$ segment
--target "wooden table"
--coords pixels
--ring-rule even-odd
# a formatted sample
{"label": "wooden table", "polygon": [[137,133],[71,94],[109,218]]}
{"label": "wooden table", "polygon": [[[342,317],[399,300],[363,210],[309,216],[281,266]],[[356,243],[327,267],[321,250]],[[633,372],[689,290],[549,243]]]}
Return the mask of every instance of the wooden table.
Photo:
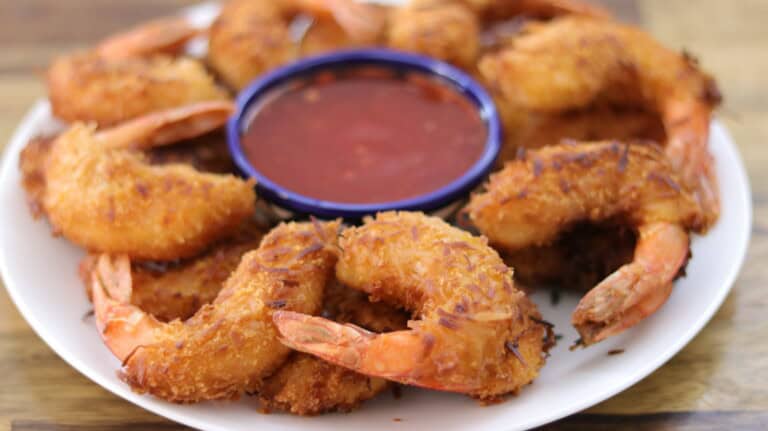
{"label": "wooden table", "polygon": [[[730,296],[709,325],[669,363],[627,391],[584,412],[550,426],[551,430],[608,429],[631,425],[632,429],[651,430],[768,429],[768,321],[765,317],[768,304],[768,82],[768,26],[768,2],[764,0],[741,0],[732,3],[719,0],[606,0],[625,20],[638,21],[669,46],[690,48],[718,78],[727,100],[720,116],[735,137],[749,171],[754,194],[755,218],[752,241],[746,264]],[[69,367],[36,336],[15,309],[4,290],[0,291],[0,429],[27,430],[87,430],[184,429],[114,396]],[[6,143],[28,107],[45,92],[38,78],[52,55],[85,45],[128,24],[173,10],[190,2],[175,0],[134,0],[126,3],[101,0],[0,0],[0,149]]]}

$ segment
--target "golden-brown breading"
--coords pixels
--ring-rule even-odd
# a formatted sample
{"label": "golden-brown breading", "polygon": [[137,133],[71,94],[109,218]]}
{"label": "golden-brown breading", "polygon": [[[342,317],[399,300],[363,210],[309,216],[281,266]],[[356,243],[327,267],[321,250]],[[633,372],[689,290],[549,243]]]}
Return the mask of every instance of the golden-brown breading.
{"label": "golden-brown breading", "polygon": [[672,283],[684,268],[689,255],[689,230],[703,229],[702,213],[691,193],[685,188],[662,150],[658,146],[613,142],[568,143],[530,151],[520,159],[509,163],[503,170],[492,176],[485,192],[474,196],[465,210],[473,224],[499,248],[513,254],[529,248],[551,245],[565,231],[579,223],[618,223],[638,233],[633,259],[609,275],[585,295],[574,312],[572,320],[581,336],[581,344],[589,345],[626,330],[653,313],[665,303],[672,290]]}
{"label": "golden-brown breading", "polygon": [[172,260],[194,256],[219,239],[231,235],[254,210],[255,194],[252,181],[246,181],[234,176],[201,173],[186,165],[151,166],[142,153],[132,148],[141,145],[156,145],[155,139],[175,140],[177,134],[186,138],[199,127],[202,133],[217,128],[231,112],[231,104],[220,102],[207,102],[156,113],[127,122],[115,128],[97,132],[90,126],[76,123],[54,141],[45,169],[46,190],[43,201],[45,212],[56,232],[91,251],[128,255],[134,259],[151,260]]}
{"label": "golden-brown breading", "polygon": [[712,110],[722,101],[715,82],[691,57],[666,48],[642,30],[615,21],[590,19],[578,16],[567,16],[545,23],[532,24],[507,48],[483,57],[478,66],[484,81],[510,113],[518,110],[542,114],[553,114],[589,108],[597,103],[607,103],[639,108],[660,116],[666,133],[665,150],[672,164],[679,173],[682,183],[694,193],[701,206],[702,215],[707,225],[711,225],[719,215],[719,193],[713,160],[708,148],[709,127]]}
{"label": "golden-brown breading", "polygon": [[[259,247],[262,235],[262,229],[252,223],[247,223],[235,237],[223,241],[202,255],[191,259],[174,262],[131,262],[131,292],[130,303],[163,322],[167,322],[177,319],[185,320],[192,316],[201,307],[212,302],[217,296],[226,280],[236,268],[244,254]],[[88,255],[80,264],[79,271],[90,298],[91,294],[91,276],[99,255]]]}
{"label": "golden-brown breading", "polygon": [[[289,0],[254,1],[252,0],[231,0],[225,4],[210,30],[208,62],[227,85],[234,89],[241,90],[260,75],[272,69],[302,57],[355,46],[359,44],[333,17],[328,5],[323,2],[305,2]],[[294,34],[292,23],[299,15],[310,21],[306,30],[300,37]]]}
{"label": "golden-brown breading", "polygon": [[366,220],[363,226],[345,230],[340,241],[341,253],[336,272],[340,282],[390,304],[403,307],[414,314],[408,330],[376,334],[353,325],[344,325],[320,318],[293,312],[275,312],[274,319],[284,343],[295,349],[309,353],[364,374],[382,377],[399,382],[441,390],[465,393],[483,399],[492,399],[508,393],[515,393],[534,379],[544,362],[546,326],[541,324],[537,309],[514,285],[511,271],[485,240],[451,226],[439,219],[419,213],[387,212]]}
{"label": "golden-brown breading", "polygon": [[[227,147],[225,134],[221,131],[217,131],[172,145],[147,150],[147,157],[149,162],[156,165],[173,164],[179,163],[189,165],[198,171],[223,174],[236,172],[236,168]],[[28,205],[35,218],[45,215],[42,201],[45,191],[45,164],[56,135],[38,136],[30,140],[20,154],[19,165],[22,178],[22,185],[27,195]]]}
{"label": "golden-brown breading", "polygon": [[474,195],[465,210],[473,223],[495,245],[509,252],[552,243],[562,231],[577,222],[589,221],[599,223],[615,217],[625,217],[633,227],[643,223],[662,222],[678,223],[693,229],[701,228],[702,222],[698,208],[690,193],[682,186],[674,170],[660,148],[653,145],[614,142],[568,143],[526,152],[521,159],[510,162],[503,170],[491,176],[485,192]]}
{"label": "golden-brown breading", "polygon": [[213,303],[204,306],[188,320],[163,323],[130,304],[130,262],[124,257],[100,256],[93,275],[93,294],[96,319],[100,334],[109,348],[124,363],[121,376],[135,391],[146,392],[173,402],[192,402],[214,399],[230,399],[257,389],[262,379],[274,372],[285,360],[291,351],[279,342],[271,316],[277,310],[292,310],[307,313],[320,312],[324,288],[332,279],[336,256],[336,241],[339,222],[323,223],[290,223],[280,225],[265,236],[259,248],[245,255]]}
{"label": "golden-brown breading", "polygon": [[[259,398],[265,410],[280,410],[302,415],[312,415],[332,411],[351,411],[364,401],[374,397],[389,387],[389,382],[380,378],[366,376],[307,354],[295,352],[282,367],[259,388]],[[324,299],[324,309],[323,316],[344,323],[352,323],[375,332],[387,332],[405,329],[408,318],[407,314],[383,303],[371,303],[364,294],[336,284],[327,287]]]}
{"label": "golden-brown breading", "polygon": [[412,1],[408,5],[396,8],[392,11],[387,32],[387,45],[392,48],[416,53],[439,59],[451,63],[468,70],[474,70],[480,47],[480,21],[472,10],[459,2],[443,1]]}
{"label": "golden-brown breading", "polygon": [[211,27],[209,34],[208,62],[227,85],[238,90],[243,88],[259,75],[268,70],[286,63],[297,57],[297,49],[291,39],[288,20],[283,18],[281,10],[269,1],[231,0],[224,5],[220,14]]}
{"label": "golden-brown breading", "polygon": [[54,115],[67,122],[94,122],[101,126],[109,126],[153,112],[203,101],[229,99],[228,93],[219,88],[200,62],[190,58],[175,58],[164,56],[144,58],[107,59],[91,52],[57,58],[47,72],[48,93]]}

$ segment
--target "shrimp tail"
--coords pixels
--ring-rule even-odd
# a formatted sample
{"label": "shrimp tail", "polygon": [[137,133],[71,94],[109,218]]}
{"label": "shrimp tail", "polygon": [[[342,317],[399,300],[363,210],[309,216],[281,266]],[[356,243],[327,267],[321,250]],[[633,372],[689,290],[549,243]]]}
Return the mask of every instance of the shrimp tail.
{"label": "shrimp tail", "polygon": [[689,256],[689,238],[685,230],[678,225],[663,223],[654,223],[640,228],[640,233],[634,261],[622,267],[604,280],[582,299],[574,312],[572,322],[581,335],[581,344],[586,346],[598,342],[632,327],[659,309],[670,296],[674,279],[679,275]]}
{"label": "shrimp tail", "polygon": [[234,111],[234,105],[227,101],[209,101],[200,102],[181,107],[157,112],[134,119],[113,128],[97,132],[95,137],[111,148],[147,149],[158,146],[177,142],[181,140],[202,135],[218,128],[227,121]]}
{"label": "shrimp tail", "polygon": [[201,34],[201,30],[193,26],[186,17],[168,17],[151,21],[106,39],[97,46],[96,51],[102,58],[114,60],[136,57],[141,57],[154,54],[165,54],[174,55],[179,53],[191,39]]}
{"label": "shrimp tail", "polygon": [[[434,388],[437,384],[433,379],[424,377],[424,373],[420,372],[429,354],[432,342],[428,336],[421,336],[417,332],[408,330],[379,334],[371,332],[352,324],[341,324],[319,317],[315,317],[288,311],[278,311],[273,314],[273,320],[278,329],[280,340],[283,344],[294,349],[317,356],[327,361],[353,370],[366,375],[380,377],[414,385]],[[441,389],[464,392],[470,389],[462,385],[454,387],[444,387]]]}
{"label": "shrimp tail", "polygon": [[351,0],[302,0],[306,8],[318,12],[325,12],[332,16],[336,22],[347,34],[351,38],[357,42],[363,44],[375,43],[383,34],[386,24],[386,10],[374,5]]}
{"label": "shrimp tail", "polygon": [[125,361],[138,346],[150,344],[154,341],[154,330],[162,326],[160,322],[129,303],[131,291],[130,259],[124,255],[113,258],[106,254],[98,257],[96,269],[91,275],[91,285],[95,315],[98,329],[101,337],[107,346],[119,360]]}

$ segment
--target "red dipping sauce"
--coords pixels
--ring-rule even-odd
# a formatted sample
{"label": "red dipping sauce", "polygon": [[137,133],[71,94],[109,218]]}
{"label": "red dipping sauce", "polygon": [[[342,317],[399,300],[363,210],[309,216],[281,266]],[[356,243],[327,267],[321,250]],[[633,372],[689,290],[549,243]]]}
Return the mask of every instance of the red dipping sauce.
{"label": "red dipping sauce", "polygon": [[254,112],[242,140],[243,149],[250,163],[262,174],[277,184],[307,197],[348,204],[363,204],[391,202],[427,194],[447,185],[462,176],[479,160],[483,152],[487,135],[486,127],[473,103],[449,86],[433,78],[413,72],[400,73],[370,66],[324,72],[274,91]]}

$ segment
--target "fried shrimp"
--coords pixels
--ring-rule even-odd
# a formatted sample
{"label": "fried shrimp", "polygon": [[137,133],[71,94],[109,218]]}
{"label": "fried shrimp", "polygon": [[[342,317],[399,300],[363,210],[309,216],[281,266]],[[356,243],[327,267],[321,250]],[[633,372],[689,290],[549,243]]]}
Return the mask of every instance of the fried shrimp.
{"label": "fried shrimp", "polygon": [[712,158],[708,150],[709,124],[712,110],[721,100],[713,79],[702,71],[691,57],[672,52],[641,30],[615,22],[571,16],[557,19],[549,23],[532,25],[506,49],[486,56],[480,61],[479,68],[484,80],[503,101],[516,109],[541,113],[554,113],[584,108],[597,104],[617,104],[621,106],[638,106],[660,116],[666,133],[665,150],[674,167],[679,171],[684,184],[694,191],[708,226],[715,222],[719,214],[718,188]]}
{"label": "fried shrimp", "polygon": [[341,255],[336,270],[339,281],[385,302],[402,306],[414,314],[408,330],[377,334],[353,325],[336,323],[326,319],[288,311],[276,312],[273,318],[278,328],[282,342],[291,347],[364,374],[428,388],[465,393],[481,399],[492,399],[504,394],[516,392],[533,380],[544,362],[546,326],[542,325],[536,307],[513,285],[512,272],[484,240],[450,226],[441,220],[418,213],[390,212],[367,219],[362,227],[345,229],[340,240]]}
{"label": "fried shrimp", "polygon": [[[262,407],[268,410],[280,410],[303,415],[312,415],[330,411],[350,411],[364,401],[372,398],[389,387],[389,382],[383,379],[364,375],[298,351],[271,377],[265,381],[258,391]],[[351,323],[375,332],[386,332],[405,329],[408,318],[407,314],[383,303],[370,302],[363,293],[333,283],[327,290],[324,299],[323,316],[342,323]]]}
{"label": "fried shrimp", "polygon": [[[333,18],[328,8],[319,0],[232,0],[225,4],[221,13],[212,26],[210,32],[208,60],[211,65],[228,85],[235,89],[241,89],[262,73],[301,57],[354,45],[363,42],[351,37]],[[299,16],[303,17],[308,29],[294,23]]]}
{"label": "fried shrimp", "polygon": [[[237,235],[218,244],[202,255],[194,258],[176,262],[131,262],[131,288],[130,303],[161,321],[168,322],[177,319],[185,320],[192,316],[200,307],[213,301],[221,290],[224,282],[236,268],[245,253],[258,248],[262,235],[262,230],[253,223],[247,223]],[[91,276],[98,260],[98,255],[93,254],[86,257],[80,264],[79,272],[91,297]]]}
{"label": "fried shrimp", "polygon": [[55,59],[47,72],[48,93],[54,115],[67,122],[94,122],[101,126],[110,126],[151,112],[209,100],[224,100],[229,97],[224,90],[218,87],[199,60],[175,56],[187,41],[199,33],[182,18],[169,18],[151,22],[106,40],[91,51],[72,54]]}
{"label": "fried shrimp", "polygon": [[595,143],[564,144],[529,152],[524,158],[510,163],[500,172],[492,176],[486,192],[473,196],[465,210],[471,221],[495,246],[512,253],[534,246],[552,244],[564,230],[579,222],[603,223],[608,222],[622,224],[635,230],[638,236],[633,261],[623,266],[594,287],[581,301],[573,316],[573,323],[581,334],[583,344],[588,345],[629,328],[658,309],[668,299],[673,281],[685,266],[689,255],[689,230],[700,230],[703,224],[694,198],[681,184],[672,166],[658,146],[601,142]]}
{"label": "fried shrimp", "polygon": [[124,256],[116,257],[101,255],[92,274],[93,298],[97,325],[104,342],[123,364],[121,376],[135,391],[148,393],[173,402],[194,402],[213,399],[233,399],[245,392],[252,392],[262,380],[282,364],[291,351],[279,342],[271,315],[278,309],[314,314],[320,310],[324,287],[332,278],[336,260],[335,247],[338,222],[327,223],[293,223],[280,225],[266,236],[258,249],[245,255],[213,303],[204,306],[188,320],[163,323],[129,303],[132,288],[129,258]]}
{"label": "fried shrimp", "polygon": [[446,61],[473,72],[484,45],[484,33],[494,22],[508,20],[523,16],[533,18],[550,18],[564,14],[584,14],[592,16],[608,16],[603,10],[577,0],[504,0],[500,1],[480,0],[414,0],[402,7],[394,8],[388,20],[388,25],[385,31],[385,44],[392,48],[419,53]]}
{"label": "fried shrimp", "polygon": [[112,129],[95,131],[92,126],[76,124],[60,135],[53,144],[45,166],[45,188],[43,208],[56,233],[91,251],[127,255],[134,259],[157,260],[173,260],[196,255],[216,240],[233,233],[253,211],[255,198],[252,181],[245,181],[230,175],[218,175],[201,173],[186,165],[151,166],[139,150],[169,143],[208,132],[221,126],[232,112],[232,104],[225,102],[203,102],[194,105],[156,113],[130,121]]}

